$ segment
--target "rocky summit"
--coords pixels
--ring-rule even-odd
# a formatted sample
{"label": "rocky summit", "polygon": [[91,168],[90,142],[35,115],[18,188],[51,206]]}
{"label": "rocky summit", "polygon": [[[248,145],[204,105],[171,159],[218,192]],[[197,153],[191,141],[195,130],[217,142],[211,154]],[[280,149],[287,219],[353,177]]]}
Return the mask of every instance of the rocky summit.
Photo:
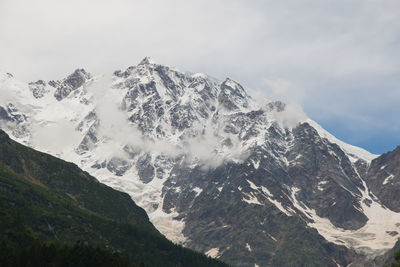
{"label": "rocky summit", "polygon": [[171,240],[236,266],[345,266],[369,261],[391,249],[399,238],[400,226],[399,200],[400,186],[400,149],[378,156],[338,140],[297,108],[278,101],[270,101],[253,97],[250,91],[232,79],[218,80],[203,74],[182,72],[146,58],[137,65],[106,75],[94,75],[80,68],[61,81],[24,83],[8,74],[0,74],[0,126],[14,139],[32,147],[75,163],[105,184],[128,193],[137,204],[145,209],[156,228]]}

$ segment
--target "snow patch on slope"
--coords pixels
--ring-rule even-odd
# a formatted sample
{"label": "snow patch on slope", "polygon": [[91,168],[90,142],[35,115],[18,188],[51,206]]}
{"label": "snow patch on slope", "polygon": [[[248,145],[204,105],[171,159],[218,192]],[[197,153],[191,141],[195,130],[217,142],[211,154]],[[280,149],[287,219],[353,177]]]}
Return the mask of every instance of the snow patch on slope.
{"label": "snow patch on slope", "polygon": [[[400,214],[390,210],[380,204],[370,197],[370,193],[364,180],[363,185],[366,190],[362,192],[362,196],[360,200],[361,210],[369,219],[365,225],[361,228],[356,230],[347,230],[334,226],[329,219],[318,216],[315,210],[310,208],[302,202],[297,200],[297,193],[301,190],[296,187],[289,188],[291,193],[289,197],[294,207],[307,218],[312,222],[307,222],[308,226],[316,229],[323,237],[329,241],[340,245],[344,245],[366,255],[371,258],[381,255],[394,246],[399,237],[398,235],[390,235],[390,232],[400,232]],[[264,186],[258,187],[249,180],[245,180],[249,183],[250,188],[259,192],[263,192],[267,199],[286,215],[292,217],[297,212],[290,208],[284,208],[280,202],[274,199],[270,191]],[[264,205],[255,197],[254,193],[246,194],[247,199],[243,197],[243,201],[252,204]],[[326,184],[326,181],[321,181],[320,185]],[[369,205],[365,204],[368,202],[372,203]],[[275,242],[277,240],[271,236]]]}
{"label": "snow patch on slope", "polygon": [[[319,233],[329,241],[334,243],[352,248],[361,253],[366,255],[371,258],[381,255],[389,249],[393,247],[399,236],[392,236],[388,234],[388,231],[395,231],[400,232],[400,227],[398,223],[400,220],[400,214],[392,211],[384,207],[369,197],[369,192],[366,184],[363,182],[366,190],[362,192],[362,197],[360,200],[362,211],[368,218],[366,225],[359,229],[355,230],[347,230],[336,227],[327,219],[318,216],[314,210],[297,201],[296,196],[298,189],[294,188],[291,195],[294,206],[314,222],[307,224],[311,227],[316,228]],[[372,202],[370,205],[367,205],[364,200],[368,200]]]}
{"label": "snow patch on slope", "polygon": [[387,177],[386,177],[382,184],[384,185],[390,182],[394,177],[394,176],[395,175],[391,174]]}
{"label": "snow patch on slope", "polygon": [[206,254],[206,255],[213,258],[218,258],[220,255],[219,248],[212,248],[204,253]]}
{"label": "snow patch on slope", "polygon": [[[289,216],[293,215],[292,214],[292,213],[285,209],[280,202],[274,199],[274,197],[270,191],[265,187],[264,186],[258,187],[251,181],[247,179],[246,180],[252,189],[256,191],[261,192],[267,200],[276,206],[280,211]],[[254,195],[254,192],[252,195],[246,194],[245,195],[250,199],[243,198],[242,200],[250,204],[254,204],[263,205]]]}
{"label": "snow patch on slope", "polygon": [[251,246],[247,243],[246,244],[246,248],[250,253],[252,250]]}
{"label": "snow patch on slope", "polygon": [[253,193],[247,194],[249,193],[241,193],[245,196],[241,199],[245,202],[250,204],[263,205],[257,198]]}
{"label": "snow patch on slope", "polygon": [[139,206],[145,209],[148,215],[150,220],[162,234],[164,234],[167,238],[175,243],[184,244],[187,239],[182,233],[185,225],[184,221],[175,219],[179,214],[176,212],[167,213],[162,210],[162,202],[163,204],[162,191],[164,180],[160,179],[153,179],[151,182],[146,184],[140,181],[139,177],[132,170],[121,177],[115,176],[111,176],[107,169],[103,169],[95,170],[89,167],[89,162],[85,165],[84,170],[88,171],[102,182],[114,188],[128,193],[136,203]]}

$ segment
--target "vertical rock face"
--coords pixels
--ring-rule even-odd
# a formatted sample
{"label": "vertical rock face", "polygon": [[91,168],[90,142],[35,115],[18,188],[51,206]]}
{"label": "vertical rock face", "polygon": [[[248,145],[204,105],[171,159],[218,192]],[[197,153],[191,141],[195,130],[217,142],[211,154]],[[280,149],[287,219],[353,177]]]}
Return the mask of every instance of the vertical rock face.
{"label": "vertical rock face", "polygon": [[296,160],[289,167],[289,175],[296,178],[293,181],[292,187],[301,188],[297,195],[299,201],[306,203],[315,210],[318,216],[328,218],[334,226],[346,229],[359,229],[369,220],[361,210],[361,206],[359,202],[363,188],[362,180],[358,177],[356,172],[350,161],[343,151],[336,145],[328,142],[320,137],[315,129],[306,123],[297,127],[294,131],[294,146],[288,157]]}
{"label": "vertical rock face", "polygon": [[39,81],[29,83],[29,86],[31,90],[34,97],[37,98],[42,98],[45,94],[49,92],[50,91],[46,90],[46,82],[42,80],[37,80]]}
{"label": "vertical rock face", "polygon": [[228,110],[231,111],[237,110],[237,112],[241,108],[247,108],[249,104],[248,105],[248,100],[249,96],[246,93],[242,86],[236,82],[228,78],[221,84],[220,88],[220,92],[218,96],[218,103]]}
{"label": "vertical rock face", "polygon": [[86,81],[90,79],[91,75],[88,73],[83,69],[77,69],[70,75],[67,78],[60,82],[54,82],[50,84],[55,87],[56,87],[56,90],[54,94],[54,97],[59,101],[66,97],[73,91],[77,89],[83,85]]}
{"label": "vertical rock face", "polygon": [[11,117],[9,113],[9,111],[8,111],[3,107],[0,106],[0,117],[2,121],[14,121],[14,118]]}
{"label": "vertical rock face", "polygon": [[[240,84],[230,79],[221,82],[204,74],[188,74],[145,58],[139,64],[106,76],[93,76],[79,69],[62,81],[20,85],[21,92],[28,88],[29,96],[1,105],[0,118],[6,131],[13,133],[17,129],[24,129],[26,135],[12,135],[25,143],[76,163],[106,184],[129,193],[138,204],[145,208],[156,227],[170,239],[237,266],[345,266],[363,257],[355,252],[373,257],[382,254],[396,243],[400,229],[400,218],[398,198],[399,150],[378,157],[337,140],[306,116],[292,115],[291,107],[281,102],[255,101]],[[12,77],[0,81],[1,89],[10,90]]]}
{"label": "vertical rock face", "polygon": [[372,193],[376,195],[386,207],[397,212],[400,212],[400,147],[397,147],[395,150],[384,154],[372,161],[369,169],[365,179]]}

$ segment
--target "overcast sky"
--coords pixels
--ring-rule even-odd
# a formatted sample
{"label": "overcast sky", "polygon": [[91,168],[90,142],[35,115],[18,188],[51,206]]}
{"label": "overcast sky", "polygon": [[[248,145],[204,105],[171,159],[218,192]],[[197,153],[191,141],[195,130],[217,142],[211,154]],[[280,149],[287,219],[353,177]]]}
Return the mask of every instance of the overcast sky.
{"label": "overcast sky", "polygon": [[400,142],[400,0],[296,0],[266,1],[204,0],[200,1],[98,0],[94,1],[74,0],[0,0],[0,70],[13,73],[16,77],[24,81],[61,79],[80,66],[93,73],[107,73],[136,64],[147,55],[156,61],[186,71],[206,73],[220,79],[229,77],[254,90],[264,92],[267,97],[301,105],[307,114],[340,139],[352,144],[360,146],[374,153],[382,153],[395,148]]}

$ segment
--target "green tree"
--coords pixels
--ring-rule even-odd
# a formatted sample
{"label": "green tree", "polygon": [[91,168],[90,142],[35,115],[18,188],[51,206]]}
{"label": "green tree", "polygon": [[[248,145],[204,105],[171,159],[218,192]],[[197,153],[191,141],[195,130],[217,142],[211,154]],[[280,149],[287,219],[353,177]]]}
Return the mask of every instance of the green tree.
{"label": "green tree", "polygon": [[396,252],[394,256],[395,261],[396,262],[392,263],[391,267],[400,267],[400,250]]}

